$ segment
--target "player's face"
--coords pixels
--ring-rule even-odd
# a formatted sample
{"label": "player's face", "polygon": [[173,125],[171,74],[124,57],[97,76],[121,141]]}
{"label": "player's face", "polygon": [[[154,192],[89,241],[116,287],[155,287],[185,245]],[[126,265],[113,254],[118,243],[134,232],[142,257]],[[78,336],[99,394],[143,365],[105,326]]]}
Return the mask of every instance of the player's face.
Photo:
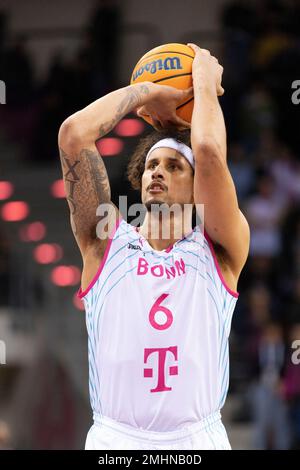
{"label": "player's face", "polygon": [[142,201],[148,209],[151,204],[160,204],[164,203],[171,205],[175,203],[180,204],[184,204],[193,203],[193,183],[194,177],[192,168],[188,162],[181,154],[174,150],[169,148],[158,148],[153,151],[146,163],[144,172],[142,178]]}

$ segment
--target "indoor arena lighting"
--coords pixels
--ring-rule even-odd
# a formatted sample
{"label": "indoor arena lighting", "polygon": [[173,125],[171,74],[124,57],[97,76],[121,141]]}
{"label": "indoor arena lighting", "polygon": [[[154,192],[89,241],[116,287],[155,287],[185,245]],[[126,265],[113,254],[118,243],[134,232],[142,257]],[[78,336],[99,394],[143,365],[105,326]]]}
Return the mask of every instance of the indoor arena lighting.
{"label": "indoor arena lighting", "polygon": [[21,227],[19,233],[20,239],[24,242],[36,242],[42,240],[46,235],[46,225],[41,222],[37,221],[32,223],[25,225]]}
{"label": "indoor arena lighting", "polygon": [[69,286],[73,286],[79,283],[80,282],[80,278],[81,276],[79,268],[75,266],[66,266],[62,265],[54,268],[53,269],[51,273],[51,281],[56,285],[62,287]]}
{"label": "indoor arena lighting", "polygon": [[120,136],[123,137],[128,137],[140,135],[144,130],[145,128],[144,124],[141,120],[137,119],[124,119],[119,122],[115,129],[115,133]]}
{"label": "indoor arena lighting", "polygon": [[30,209],[29,211],[29,206],[26,202],[22,201],[12,201],[14,202],[9,202],[5,203],[2,207],[1,214],[3,220],[11,222],[15,222],[23,220],[28,216]]}
{"label": "indoor arena lighting", "polygon": [[123,150],[124,144],[122,140],[118,138],[104,138],[99,140],[98,140],[96,144],[99,152],[102,156],[110,156],[119,154]]}
{"label": "indoor arena lighting", "polygon": [[63,252],[62,247],[57,244],[39,244],[34,250],[33,254],[35,261],[41,264],[48,264],[56,262],[62,258]]}
{"label": "indoor arena lighting", "polygon": [[10,198],[14,191],[14,187],[13,184],[7,181],[0,181],[0,200],[5,200]]}
{"label": "indoor arena lighting", "polygon": [[52,183],[50,190],[53,197],[58,198],[65,198],[66,196],[63,179],[58,179]]}

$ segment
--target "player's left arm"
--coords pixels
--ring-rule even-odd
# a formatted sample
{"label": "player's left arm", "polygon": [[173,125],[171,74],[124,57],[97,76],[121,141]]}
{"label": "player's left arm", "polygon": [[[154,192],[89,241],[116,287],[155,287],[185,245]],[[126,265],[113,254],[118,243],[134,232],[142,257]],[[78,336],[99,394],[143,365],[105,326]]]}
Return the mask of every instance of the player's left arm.
{"label": "player's left arm", "polygon": [[195,161],[194,190],[194,199],[196,204],[204,204],[204,225],[209,236],[214,243],[221,246],[225,255],[226,264],[234,275],[238,277],[246,261],[249,252],[250,232],[248,222],[240,210],[233,180],[227,165],[226,154],[226,131],[223,114],[217,97],[224,93],[221,83],[223,68],[209,52],[198,47],[190,44],[196,53],[193,66],[194,107],[191,126],[191,140]]}

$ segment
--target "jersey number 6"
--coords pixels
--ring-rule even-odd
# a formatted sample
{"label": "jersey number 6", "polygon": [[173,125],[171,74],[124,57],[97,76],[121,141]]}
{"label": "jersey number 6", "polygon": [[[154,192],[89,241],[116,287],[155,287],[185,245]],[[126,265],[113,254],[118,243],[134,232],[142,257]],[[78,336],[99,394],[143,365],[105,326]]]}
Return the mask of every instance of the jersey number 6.
{"label": "jersey number 6", "polygon": [[[173,321],[173,317],[172,313],[168,308],[161,305],[160,304],[170,295],[168,294],[162,294],[155,302],[152,307],[149,314],[149,321],[152,327],[159,330],[164,330],[170,327]],[[157,323],[155,317],[158,312],[163,312],[166,316],[166,321],[163,323]]]}

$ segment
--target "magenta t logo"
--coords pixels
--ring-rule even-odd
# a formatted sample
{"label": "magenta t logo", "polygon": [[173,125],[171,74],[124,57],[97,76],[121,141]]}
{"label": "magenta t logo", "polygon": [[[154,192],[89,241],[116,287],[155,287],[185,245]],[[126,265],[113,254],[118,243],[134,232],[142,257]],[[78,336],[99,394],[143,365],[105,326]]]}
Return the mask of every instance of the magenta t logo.
{"label": "magenta t logo", "polygon": [[[144,363],[146,364],[149,356],[156,351],[158,354],[158,382],[156,388],[151,390],[152,393],[156,392],[169,391],[173,389],[166,386],[165,381],[166,377],[165,376],[165,366],[166,356],[168,351],[173,354],[176,362],[177,360],[177,354],[178,350],[177,345],[173,347],[165,348],[146,348],[144,351]],[[144,368],[144,377],[148,378],[153,377],[153,368]],[[174,375],[178,375],[178,369],[177,365],[169,367],[169,372],[168,370],[170,376]]]}

